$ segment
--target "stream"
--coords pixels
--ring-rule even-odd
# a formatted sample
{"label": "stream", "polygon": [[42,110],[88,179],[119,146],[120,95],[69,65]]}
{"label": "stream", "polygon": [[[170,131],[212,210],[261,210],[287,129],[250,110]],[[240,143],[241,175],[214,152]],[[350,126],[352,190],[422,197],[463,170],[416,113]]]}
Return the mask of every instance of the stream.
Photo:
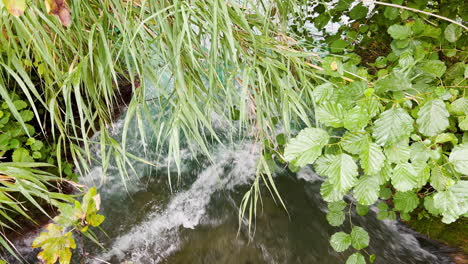
{"label": "stream", "polygon": [[[334,232],[342,230],[349,232],[351,224],[362,226],[370,233],[370,246],[365,249],[367,253],[377,255],[375,263],[414,263],[429,264],[453,263],[445,252],[445,247],[425,239],[395,221],[381,221],[376,219],[376,208],[371,208],[366,216],[351,214],[340,229],[330,226],[325,217],[327,210],[325,202],[321,199],[319,190],[322,179],[309,166],[296,173],[280,169],[275,175],[276,184],[287,209],[287,213],[278,201],[263,187],[257,215],[252,226],[254,233],[250,237],[245,221],[239,231],[238,205],[255,175],[255,168],[258,155],[258,146],[249,140],[231,145],[213,145],[213,161],[210,162],[202,157],[193,158],[187,150],[183,151],[183,160],[180,174],[172,167],[150,167],[136,162],[135,167],[139,174],[124,186],[116,168],[109,168],[106,184],[100,186],[101,201],[101,213],[107,217],[102,227],[106,234],[97,230],[100,241],[104,243],[104,250],[88,240],[83,249],[92,256],[86,263],[132,263],[166,263],[170,264],[201,263],[251,264],[266,263],[345,263],[347,257],[354,252],[350,249],[342,253],[335,252],[329,244],[329,238]],[[29,246],[37,232],[14,243],[30,263],[36,263],[35,253]],[[89,186],[100,184],[102,168],[96,165],[81,182]],[[129,136],[129,145],[134,150],[141,149],[138,139]],[[172,178],[172,193],[168,182],[168,172]],[[74,263],[80,263],[79,254],[75,254]]]}

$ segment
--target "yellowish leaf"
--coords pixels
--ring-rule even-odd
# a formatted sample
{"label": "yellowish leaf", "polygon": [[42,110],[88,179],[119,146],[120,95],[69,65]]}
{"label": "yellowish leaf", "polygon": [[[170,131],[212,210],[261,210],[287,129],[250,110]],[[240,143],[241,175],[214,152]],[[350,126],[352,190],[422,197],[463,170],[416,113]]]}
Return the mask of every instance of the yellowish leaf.
{"label": "yellowish leaf", "polygon": [[23,14],[25,9],[26,9],[26,0],[2,0],[9,13],[17,17]]}

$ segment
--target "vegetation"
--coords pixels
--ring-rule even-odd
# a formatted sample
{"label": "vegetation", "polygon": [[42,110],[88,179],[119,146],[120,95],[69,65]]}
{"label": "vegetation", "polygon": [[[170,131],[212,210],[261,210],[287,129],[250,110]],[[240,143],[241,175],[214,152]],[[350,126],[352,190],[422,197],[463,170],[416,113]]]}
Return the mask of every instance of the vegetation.
{"label": "vegetation", "polygon": [[[200,151],[209,156],[208,142],[221,140],[212,126],[216,117],[228,120],[230,130],[229,139],[249,136],[264,143],[257,176],[241,203],[240,218],[248,216],[250,224],[256,215],[258,198],[262,184],[282,202],[272,177],[274,161],[287,162],[292,171],[311,163],[320,175],[328,177],[322,186],[322,196],[329,204],[328,221],[338,227],[345,219],[343,196],[350,193],[354,196],[360,214],[379,199],[392,201],[379,203],[379,218],[409,218],[411,212],[417,208],[442,217],[443,222],[450,223],[467,214],[468,120],[466,27],[467,7],[454,1],[396,0],[392,4],[373,1],[354,4],[350,1],[243,1],[147,1],[97,0],[69,2],[54,0],[32,2],[3,0],[0,41],[0,94],[4,101],[0,118],[0,154],[13,162],[0,162],[1,183],[6,205],[25,217],[31,218],[8,193],[20,193],[34,205],[41,208],[35,196],[57,207],[61,213],[33,245],[44,249],[39,257],[48,263],[69,263],[75,243],[72,232],[95,238],[87,226],[99,226],[104,218],[97,214],[99,203],[94,189],[89,190],[82,203],[47,187],[66,178],[75,179],[68,161],[80,175],[86,174],[91,163],[101,162],[105,174],[110,162],[116,163],[124,182],[135,172],[131,161],[149,162],[126,151],[126,134],[134,119],[146,151],[145,123],[150,123],[160,143],[154,152],[168,151],[168,161],[180,166],[180,140],[186,138],[193,152]],[[131,82],[133,96],[125,115],[122,142],[112,139],[107,129],[119,100],[119,84],[123,79]],[[353,225],[350,233],[338,232],[331,237],[331,247],[340,252],[351,246],[358,250],[363,250],[372,240],[364,229]],[[330,33],[326,26],[331,21],[339,21],[346,15],[352,22],[342,24],[336,33]],[[315,38],[303,27],[303,23],[313,23],[322,34]],[[347,263],[365,263],[365,257],[358,251],[349,257]],[[16,223],[6,211],[1,211],[4,226]],[[295,126],[307,127],[291,140]],[[101,130],[99,142],[92,142],[89,137]],[[90,149],[100,148],[101,158],[94,157]],[[151,104],[159,110],[156,118],[149,110]],[[5,238],[0,238],[2,245],[12,252]],[[54,246],[57,241],[62,241],[60,249]]]}

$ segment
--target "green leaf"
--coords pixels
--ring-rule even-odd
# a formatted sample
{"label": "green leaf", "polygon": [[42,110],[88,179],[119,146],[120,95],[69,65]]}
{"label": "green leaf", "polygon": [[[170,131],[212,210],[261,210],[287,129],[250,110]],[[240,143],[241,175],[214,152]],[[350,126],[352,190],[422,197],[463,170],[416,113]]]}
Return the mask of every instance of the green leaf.
{"label": "green leaf", "polygon": [[422,64],[422,70],[435,76],[440,78],[445,72],[447,68],[444,62],[443,62],[439,60],[425,60]]}
{"label": "green leaf", "polygon": [[454,147],[451,152],[449,157],[449,161],[453,164],[456,171],[462,174],[467,175],[468,175],[468,145],[466,142],[465,144],[461,144]]}
{"label": "green leaf", "polygon": [[411,27],[404,25],[406,26],[395,24],[391,26],[390,26],[387,31],[391,36],[393,38],[399,40],[401,40],[409,38],[412,34],[412,32]]}
{"label": "green leaf", "polygon": [[399,163],[403,163],[408,161],[410,157],[410,147],[408,144],[408,139],[406,138],[390,146],[385,147],[385,154],[387,158],[390,162],[398,164]]}
{"label": "green leaf", "polygon": [[412,164],[406,163],[401,163],[396,166],[391,177],[392,183],[395,189],[399,191],[404,192],[408,191],[416,187],[418,182],[417,181],[417,173]]}
{"label": "green leaf", "polygon": [[339,201],[328,203],[328,210],[331,211],[340,211],[344,210],[344,208],[348,205],[342,200]]}
{"label": "green leaf", "polygon": [[369,207],[365,205],[359,204],[359,202],[356,206],[356,210],[357,214],[361,216],[365,216],[368,212],[369,211]]}
{"label": "green leaf", "polygon": [[385,157],[379,145],[378,145],[370,141],[366,143],[362,149],[362,151],[359,156],[361,160],[360,161],[361,166],[364,170],[365,173],[369,175],[378,173],[381,169],[383,166],[385,159]]}
{"label": "green leaf", "polygon": [[352,229],[351,234],[351,243],[354,248],[358,250],[360,250],[367,247],[369,244],[369,236],[367,232],[363,228],[356,226],[355,225]]}
{"label": "green leaf", "polygon": [[335,185],[330,183],[329,179],[328,179],[322,183],[320,191],[322,197],[325,201],[330,202],[334,202],[342,200],[344,195],[347,193],[347,190],[341,190],[335,187]]}
{"label": "green leaf", "polygon": [[434,196],[434,207],[440,211],[443,217],[442,222],[449,224],[455,221],[462,215],[468,213],[468,181],[459,180],[455,185],[451,186],[448,190],[436,193]]}
{"label": "green leaf", "polygon": [[307,164],[312,164],[321,154],[323,147],[328,143],[329,137],[328,133],[324,130],[319,128],[306,128],[299,133],[297,137],[293,138],[286,146],[284,155],[286,161],[293,162],[297,166],[301,167]]}
{"label": "green leaf", "polygon": [[21,100],[17,100],[13,102],[13,104],[17,111],[19,111],[27,107],[28,105],[25,101]]}
{"label": "green leaf", "polygon": [[365,175],[360,177],[354,189],[353,197],[354,196],[360,204],[367,205],[372,205],[377,201],[380,189],[379,177],[375,175]]}
{"label": "green leaf", "polygon": [[450,178],[450,173],[443,167],[437,165],[431,168],[431,173],[430,182],[432,187],[438,191],[443,191],[454,184],[454,180]]}
{"label": "green leaf", "polygon": [[333,102],[328,101],[323,104],[316,109],[316,118],[319,122],[324,124],[335,128],[342,127],[343,125],[344,114],[344,110],[342,106],[340,104]]}
{"label": "green leaf", "polygon": [[354,108],[346,112],[344,119],[344,127],[350,131],[360,131],[364,129],[367,125],[370,119],[370,117],[367,110],[358,106],[355,106]]}
{"label": "green leaf", "polygon": [[18,148],[13,152],[12,157],[13,162],[34,162],[33,158],[30,156],[29,151],[23,148]]}
{"label": "green leaf", "polygon": [[340,39],[336,39],[338,40],[333,41],[330,45],[331,52],[336,53],[343,53],[345,50],[348,44],[348,42],[347,41]]}
{"label": "green leaf", "polygon": [[349,247],[351,244],[351,240],[352,240],[350,235],[343,232],[337,232],[331,236],[330,243],[333,249],[338,252],[342,252],[349,248]]}
{"label": "green leaf", "polygon": [[429,213],[435,216],[441,215],[440,214],[440,210],[437,209],[434,205],[434,195],[429,195],[424,198],[424,206]]}
{"label": "green leaf", "polygon": [[326,169],[326,174],[329,178],[330,183],[334,185],[336,189],[343,190],[348,190],[353,187],[357,180],[358,168],[352,157],[346,154],[333,155],[334,156],[327,170]]}
{"label": "green leaf", "polygon": [[374,122],[373,136],[376,140],[376,143],[382,146],[387,145],[392,145],[396,143],[409,136],[413,130],[413,120],[409,114],[402,108],[392,108],[380,114],[379,118]]}
{"label": "green leaf", "polygon": [[379,193],[379,197],[382,199],[386,199],[384,200],[390,199],[391,195],[392,197],[392,192],[390,188],[381,188]]}
{"label": "green leaf", "polygon": [[358,20],[366,17],[368,12],[368,8],[363,5],[361,4],[363,3],[359,3],[359,4],[352,8],[350,12],[349,13],[350,18],[356,20]]}
{"label": "green leaf", "polygon": [[349,256],[346,262],[346,264],[366,264],[364,256],[363,256],[359,253],[356,252]]}
{"label": "green leaf", "polygon": [[457,115],[463,115],[468,114],[468,99],[464,97],[462,97],[452,102],[449,109],[452,114]]}
{"label": "green leaf", "polygon": [[22,110],[24,111],[20,111],[20,115],[24,122],[28,122],[32,120],[34,116],[34,113],[32,111],[28,110]]}
{"label": "green leaf", "polygon": [[346,151],[352,154],[359,154],[364,146],[369,140],[369,136],[365,133],[356,133],[346,132],[342,138],[340,143],[341,143],[342,148]]}
{"label": "green leaf", "polygon": [[395,72],[392,72],[392,73],[382,78],[379,78],[375,84],[375,89],[378,94],[382,94],[389,91],[403,91],[410,90],[412,87],[411,81],[409,79],[405,74],[399,74]]}
{"label": "green leaf", "polygon": [[445,104],[442,100],[438,99],[434,99],[425,103],[420,109],[418,113],[418,117],[416,121],[419,126],[419,130],[423,135],[430,136],[435,136],[444,131],[449,125],[448,118],[450,115],[445,106]]}
{"label": "green leaf", "polygon": [[314,89],[312,92],[312,96],[316,104],[317,103],[321,103],[330,99],[333,94],[334,88],[333,84],[329,83],[324,83],[314,88]]}
{"label": "green leaf", "polygon": [[402,212],[408,213],[412,211],[418,206],[419,202],[418,196],[413,192],[397,192],[394,196],[394,200],[393,198],[395,209]]}
{"label": "green leaf", "polygon": [[327,13],[322,13],[314,19],[314,23],[317,29],[322,29],[327,25],[331,18],[329,14]]}
{"label": "green leaf", "polygon": [[435,143],[442,144],[442,143],[451,142],[455,145],[458,143],[458,138],[452,133],[442,133],[436,136]]}
{"label": "green leaf", "polygon": [[459,128],[464,131],[468,131],[468,116],[462,116],[464,117],[459,117]]}
{"label": "green leaf", "polygon": [[446,39],[450,42],[456,42],[461,36],[463,32],[463,30],[460,26],[453,24],[449,24],[444,31],[444,35]]}
{"label": "green leaf", "polygon": [[329,224],[336,227],[342,225],[345,219],[345,215],[344,212],[340,211],[331,211],[326,214],[326,218]]}
{"label": "green leaf", "polygon": [[323,176],[327,175],[327,171],[330,165],[334,158],[334,155],[328,154],[326,154],[321,156],[315,161],[314,166],[315,171],[320,175]]}
{"label": "green leaf", "polygon": [[430,157],[430,153],[428,148],[421,142],[415,142],[411,145],[410,150],[411,148],[410,154],[411,152],[411,161],[414,162],[421,162],[425,163]]}

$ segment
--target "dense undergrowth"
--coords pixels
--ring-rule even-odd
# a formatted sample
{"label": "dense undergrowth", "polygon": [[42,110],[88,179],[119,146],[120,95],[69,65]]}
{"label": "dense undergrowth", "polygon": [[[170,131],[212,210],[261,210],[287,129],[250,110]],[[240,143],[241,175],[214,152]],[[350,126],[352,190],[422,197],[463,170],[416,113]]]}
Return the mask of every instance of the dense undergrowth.
{"label": "dense undergrowth", "polygon": [[[180,139],[186,138],[193,152],[201,152],[209,156],[208,141],[219,140],[212,124],[219,117],[229,121],[231,139],[250,137],[264,143],[257,176],[241,203],[240,218],[247,217],[252,225],[257,210],[260,188],[264,186],[283,203],[274,183],[271,163],[288,161],[291,169],[314,163],[315,170],[327,179],[322,187],[322,196],[330,202],[327,218],[333,226],[340,226],[345,219],[343,196],[352,190],[358,213],[362,214],[379,199],[379,218],[408,219],[411,211],[417,208],[442,217],[444,222],[452,222],[467,213],[467,93],[466,6],[454,1],[393,1],[394,7],[379,2],[325,1],[176,1],[70,1],[48,0],[31,3],[3,0],[0,24],[0,94],[3,100],[0,121],[0,156],[5,157],[0,166],[3,201],[17,213],[31,218],[8,193],[22,193],[21,197],[40,207],[36,200],[42,199],[57,207],[61,213],[33,245],[43,249],[40,257],[48,263],[68,263],[75,244],[72,233],[82,233],[95,240],[89,226],[98,226],[104,219],[98,215],[99,197],[91,188],[81,203],[57,191],[60,181],[77,180],[71,169],[84,176],[91,164],[100,163],[103,168],[103,185],[107,168],[112,161],[118,167],[124,184],[133,173],[132,160],[145,162],[146,142],[145,125],[151,125],[159,143],[155,153],[168,149],[169,161],[180,167]],[[126,111],[121,142],[114,141],[108,131],[119,96],[118,84],[124,78],[131,84],[133,96]],[[343,252],[351,245],[358,250],[364,249],[371,239],[362,228],[354,226],[350,234],[339,232],[331,237],[332,248]],[[126,152],[126,136],[131,120],[136,120],[144,152],[138,157]],[[4,227],[15,223],[9,212],[1,210]],[[364,256],[357,252],[350,256],[348,263],[365,263]],[[291,140],[294,123],[307,128]],[[349,17],[349,22],[336,25],[337,31],[331,30],[330,22],[339,22],[344,16]],[[98,142],[91,141],[89,136],[101,130]],[[154,117],[148,108],[152,105],[161,113]],[[100,149],[100,158],[93,155],[92,148]],[[0,241],[13,254],[4,237]]]}

